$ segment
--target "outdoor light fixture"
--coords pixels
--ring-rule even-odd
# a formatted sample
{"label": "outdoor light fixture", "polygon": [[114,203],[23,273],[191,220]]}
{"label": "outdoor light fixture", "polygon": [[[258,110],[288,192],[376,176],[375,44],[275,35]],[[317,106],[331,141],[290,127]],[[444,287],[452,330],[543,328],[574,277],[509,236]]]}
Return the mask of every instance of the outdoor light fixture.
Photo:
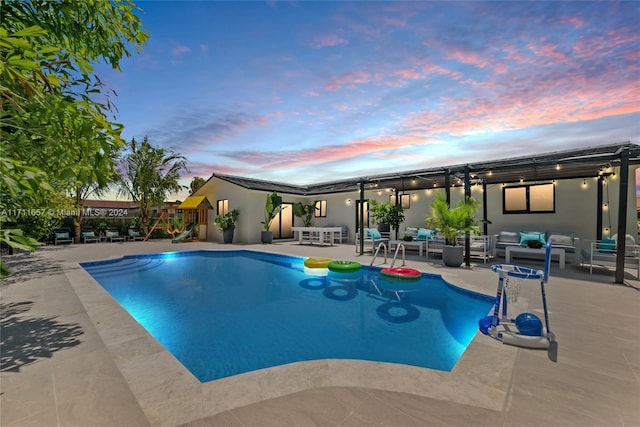
{"label": "outdoor light fixture", "polygon": [[351,199],[347,199],[346,201],[346,205],[349,206],[353,205],[352,204],[352,200]]}

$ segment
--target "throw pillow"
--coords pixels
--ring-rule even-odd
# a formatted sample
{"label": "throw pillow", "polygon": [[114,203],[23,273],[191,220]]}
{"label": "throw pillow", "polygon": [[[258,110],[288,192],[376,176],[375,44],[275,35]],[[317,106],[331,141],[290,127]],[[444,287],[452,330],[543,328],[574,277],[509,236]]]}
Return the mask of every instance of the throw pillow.
{"label": "throw pillow", "polygon": [[379,231],[375,229],[368,229],[367,234],[368,234],[368,238],[373,239],[381,239],[381,235]]}
{"label": "throw pillow", "polygon": [[433,237],[433,230],[425,229],[419,229],[417,235],[416,240],[431,240]]}
{"label": "throw pillow", "polygon": [[596,248],[598,252],[603,253],[612,253],[615,251],[616,245],[616,240],[613,239],[609,237],[605,237],[597,244]]}
{"label": "throw pillow", "polygon": [[527,241],[532,240],[539,240],[543,245],[546,244],[545,237],[544,233],[532,232],[520,232],[520,245],[525,246]]}
{"label": "throw pillow", "polygon": [[67,232],[57,232],[56,234],[55,232],[56,238],[57,239],[68,239],[69,237],[69,233]]}

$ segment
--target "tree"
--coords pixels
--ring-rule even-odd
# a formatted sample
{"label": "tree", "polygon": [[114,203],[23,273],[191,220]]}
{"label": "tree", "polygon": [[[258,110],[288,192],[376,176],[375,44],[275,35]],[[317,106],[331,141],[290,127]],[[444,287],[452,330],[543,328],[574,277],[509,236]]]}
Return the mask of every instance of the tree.
{"label": "tree", "polygon": [[206,179],[199,177],[194,177],[191,182],[190,184],[191,194],[193,194],[199,189],[206,183]]}
{"label": "tree", "polygon": [[[80,186],[92,186],[94,177],[85,171],[97,164],[96,151],[79,158],[77,151],[100,138],[98,156],[106,159],[98,161],[109,169],[108,161],[113,161],[110,150],[104,150],[103,141],[117,147],[122,126],[111,122],[107,116],[112,110],[112,105],[99,80],[93,73],[93,64],[103,62],[118,70],[122,58],[130,55],[130,49],[141,50],[148,37],[135,13],[138,9],[133,1],[85,0],[79,2],[72,0],[52,0],[12,1],[0,0],[0,137],[0,207],[9,223],[16,223],[16,213],[25,209],[38,211],[64,206],[70,201],[66,195],[78,190],[78,182],[85,181]],[[66,131],[55,118],[61,111],[75,110],[76,120],[81,116],[83,125],[92,132],[84,131],[85,141],[78,142],[70,138],[65,139]],[[22,249],[34,242],[18,239],[19,233],[0,234],[0,243],[10,245],[13,241]],[[78,168],[65,169],[57,166],[73,164]]]}
{"label": "tree", "polygon": [[145,235],[149,230],[151,207],[162,205],[169,194],[176,193],[186,187],[179,184],[180,174],[187,171],[186,161],[184,157],[169,150],[151,145],[146,136],[141,144],[133,138],[128,147],[128,152],[121,163],[123,164],[120,174],[119,185],[119,193],[129,197],[140,206],[139,218]]}

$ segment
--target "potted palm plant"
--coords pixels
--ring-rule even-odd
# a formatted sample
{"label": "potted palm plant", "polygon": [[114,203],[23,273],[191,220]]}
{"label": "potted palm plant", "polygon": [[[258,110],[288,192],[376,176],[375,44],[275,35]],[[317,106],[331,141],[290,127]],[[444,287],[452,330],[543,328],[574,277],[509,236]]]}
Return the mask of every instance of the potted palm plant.
{"label": "potted palm plant", "polygon": [[293,212],[295,216],[301,218],[305,227],[310,227],[313,215],[315,211],[315,204],[307,204],[307,205],[300,203],[295,203],[293,206]]}
{"label": "potted palm plant", "polygon": [[215,225],[223,232],[223,239],[225,244],[232,243],[235,227],[235,225],[239,215],[238,209],[234,209],[223,215],[217,215],[214,221]]}
{"label": "potted palm plant", "polygon": [[282,199],[275,191],[267,195],[266,199],[265,210],[265,220],[260,222],[264,225],[264,229],[261,233],[261,239],[262,243],[271,243],[273,239],[273,234],[270,230],[270,227],[273,220],[282,209]]}
{"label": "potted palm plant", "polygon": [[464,259],[463,252],[464,248],[458,244],[458,238],[465,235],[465,233],[470,232],[478,233],[479,231],[475,217],[479,204],[477,200],[471,197],[466,197],[458,202],[455,207],[450,207],[446,199],[446,193],[443,191],[436,193],[436,199],[431,205],[432,213],[425,218],[428,226],[437,230],[444,236],[445,240],[442,258],[445,265],[452,267],[459,267],[462,263]]}

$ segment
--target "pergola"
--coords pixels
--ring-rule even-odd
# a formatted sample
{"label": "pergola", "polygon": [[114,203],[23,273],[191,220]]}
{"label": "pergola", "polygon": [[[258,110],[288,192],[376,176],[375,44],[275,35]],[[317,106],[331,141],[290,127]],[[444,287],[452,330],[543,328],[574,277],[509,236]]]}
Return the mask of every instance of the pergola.
{"label": "pergola", "polygon": [[[640,146],[627,142],[618,143],[489,161],[477,162],[384,174],[374,175],[301,186],[286,184],[233,176],[215,175],[219,178],[250,189],[268,191],[276,191],[290,194],[309,196],[349,192],[359,189],[360,204],[359,221],[363,224],[364,212],[365,190],[395,188],[396,194],[406,191],[439,188],[445,189],[449,200],[451,187],[465,186],[465,197],[470,197],[471,185],[483,185],[483,218],[486,218],[486,186],[494,184],[596,178],[598,206],[602,206],[604,185],[607,177],[615,173],[614,168],[619,170],[620,193],[617,234],[625,236],[627,227],[628,189],[630,184],[629,165],[640,164]],[[624,276],[624,245],[617,252],[615,283],[622,283]],[[597,239],[602,238],[602,211],[598,208],[597,221]],[[360,253],[364,250],[363,228],[360,228]],[[465,263],[471,265],[468,254]]]}

